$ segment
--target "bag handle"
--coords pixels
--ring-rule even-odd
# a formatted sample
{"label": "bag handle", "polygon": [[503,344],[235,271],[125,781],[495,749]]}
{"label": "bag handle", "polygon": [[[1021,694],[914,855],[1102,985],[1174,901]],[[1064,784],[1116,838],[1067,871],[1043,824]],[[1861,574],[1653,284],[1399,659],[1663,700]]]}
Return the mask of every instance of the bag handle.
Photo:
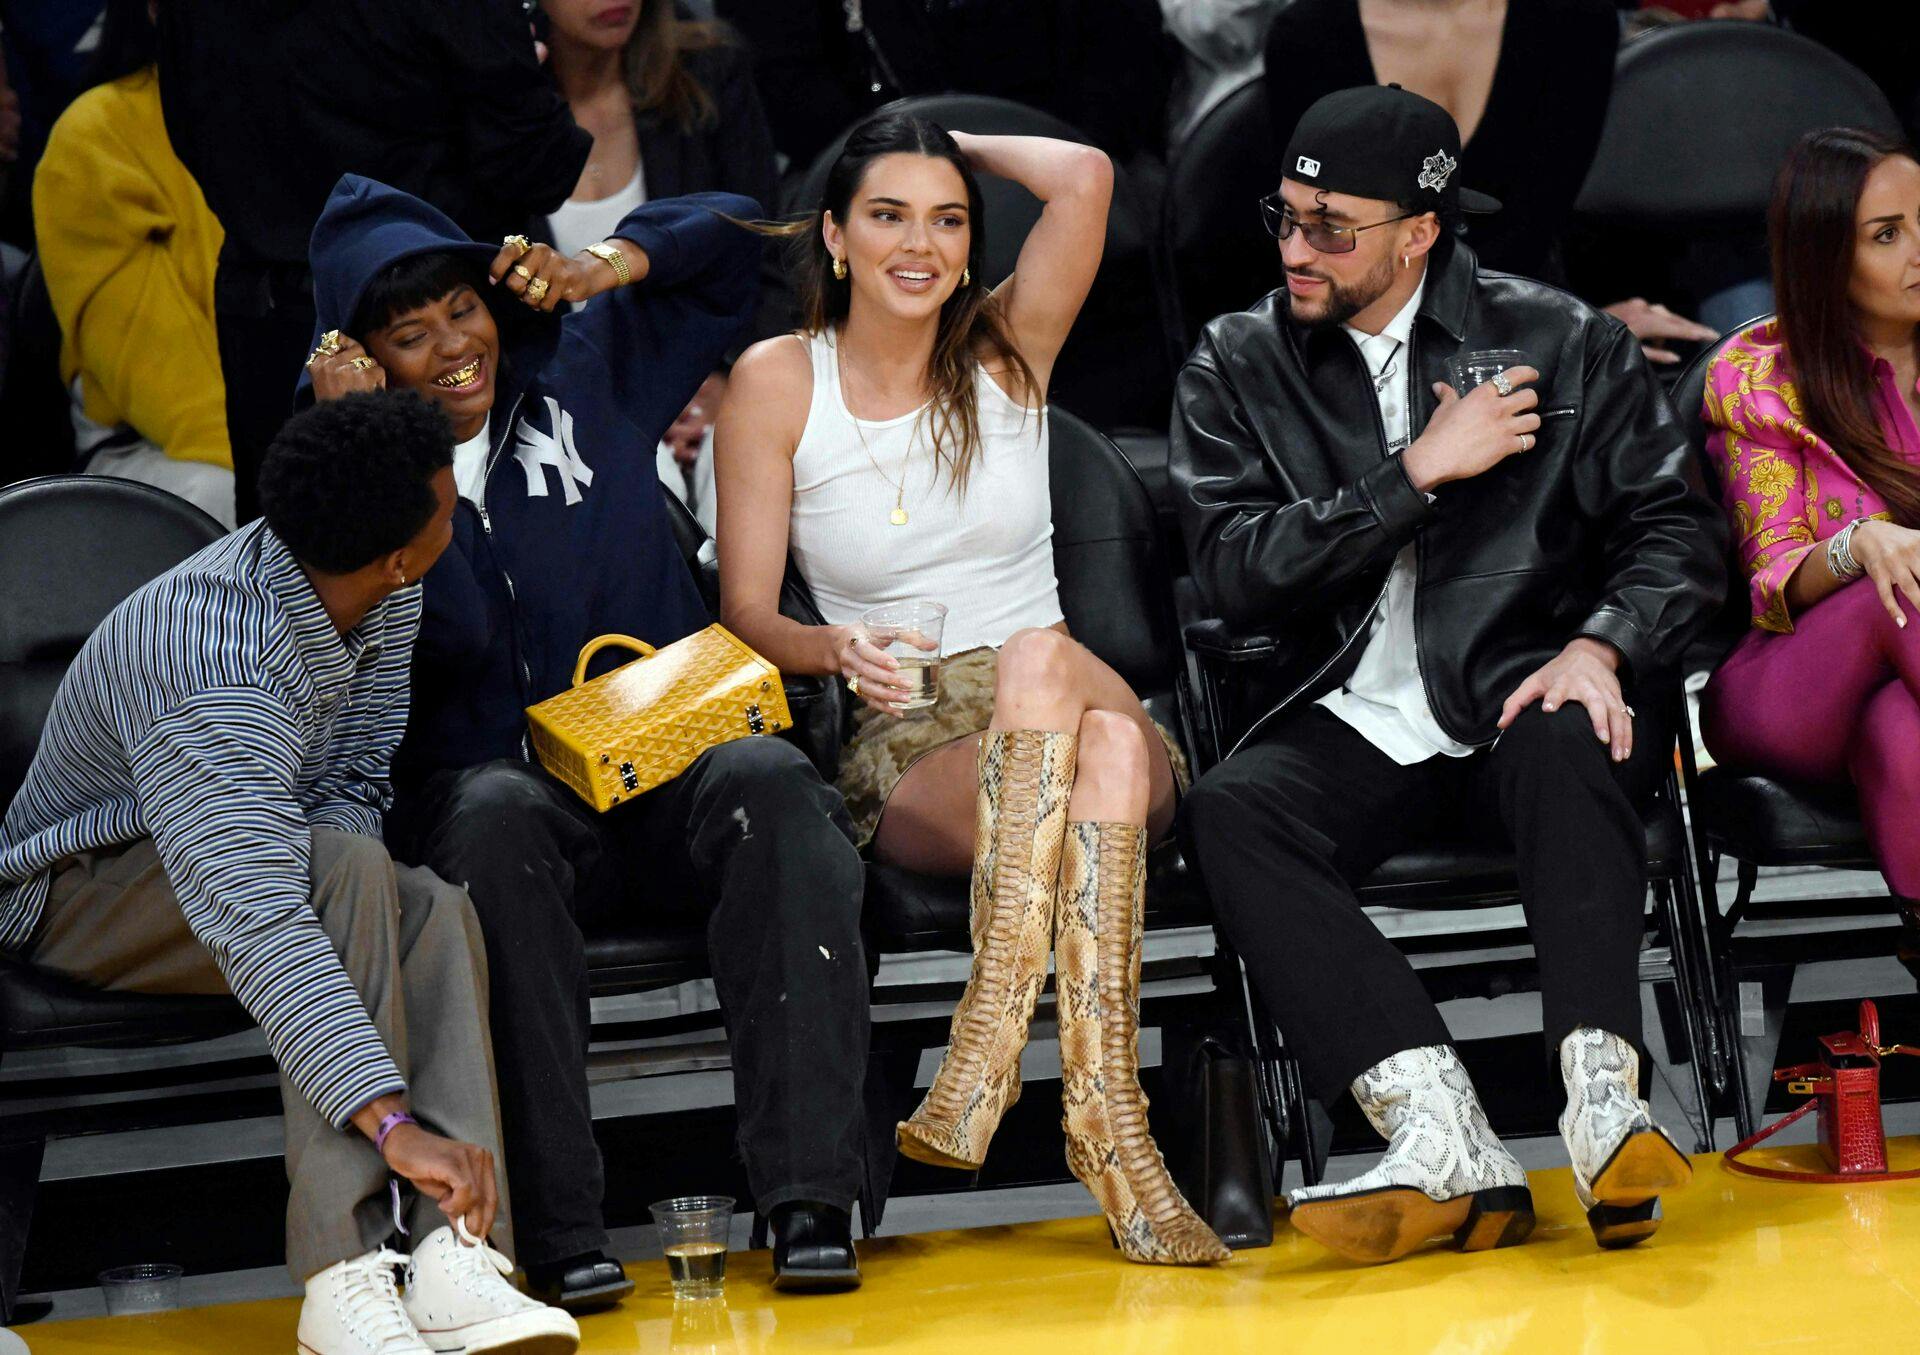
{"label": "bag handle", "polygon": [[609,634],[598,637],[586,645],[580,653],[572,679],[572,686],[579,687],[584,683],[587,669],[592,659],[604,649],[616,646],[634,651],[644,659],[653,657],[656,652],[655,648],[633,637],[617,634]]}

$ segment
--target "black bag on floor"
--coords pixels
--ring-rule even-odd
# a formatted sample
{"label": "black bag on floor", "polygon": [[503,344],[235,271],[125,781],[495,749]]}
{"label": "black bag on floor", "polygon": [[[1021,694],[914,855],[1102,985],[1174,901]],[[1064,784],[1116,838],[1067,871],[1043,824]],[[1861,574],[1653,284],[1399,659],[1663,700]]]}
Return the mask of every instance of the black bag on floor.
{"label": "black bag on floor", "polygon": [[1255,1071],[1252,1062],[1216,1035],[1164,1029],[1162,1070],[1174,1134],[1173,1175],[1186,1199],[1228,1247],[1236,1250],[1270,1246],[1274,1240],[1272,1170],[1259,1110]]}

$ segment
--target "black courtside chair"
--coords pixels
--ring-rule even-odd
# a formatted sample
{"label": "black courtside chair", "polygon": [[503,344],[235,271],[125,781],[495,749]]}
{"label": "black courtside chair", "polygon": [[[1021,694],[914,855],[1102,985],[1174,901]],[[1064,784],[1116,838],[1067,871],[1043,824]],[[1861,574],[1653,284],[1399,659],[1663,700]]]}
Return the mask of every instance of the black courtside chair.
{"label": "black courtside chair", "polygon": [[[0,804],[10,803],[33,758],[52,699],[72,659],[101,620],[135,589],[220,537],[224,529],[199,509],[170,494],[137,483],[100,477],[59,476],[25,480],[0,489]],[[105,993],[38,972],[12,959],[0,958],[0,1054],[67,1046],[107,1046],[170,1043],[227,1034],[249,1024],[238,1004],[225,997],[166,997]],[[0,1119],[0,1326],[12,1320],[45,1143],[53,1126],[34,1117]]]}
{"label": "black courtside chair", "polygon": [[[1725,767],[1696,768],[1695,731],[1689,724],[1680,741],[1682,773],[1691,810],[1701,890],[1707,909],[1722,1000],[1718,1012],[1723,1040],[1736,1058],[1735,1112],[1742,1137],[1755,1129],[1754,1090],[1746,1071],[1735,1001],[1737,974],[1747,966],[1770,976],[1766,1001],[1775,1034],[1795,963],[1814,959],[1886,954],[1892,947],[1887,932],[1877,928],[1835,930],[1824,936],[1793,935],[1785,951],[1757,943],[1735,965],[1735,934],[1742,920],[1802,920],[1858,916],[1863,910],[1857,897],[1757,902],[1753,895],[1761,868],[1819,867],[1840,870],[1876,870],[1852,786],[1796,783]],[[1749,325],[1743,325],[1697,354],[1681,372],[1668,394],[1696,453],[1703,476],[1718,497],[1719,475],[1707,454],[1704,403],[1707,372],[1722,348]],[[1729,559],[1729,601],[1689,661],[1695,671],[1715,667],[1750,628],[1745,568],[1737,557]],[[1716,884],[1723,859],[1736,862],[1736,896],[1722,916]]]}
{"label": "black courtside chair", "polygon": [[1655,30],[1623,44],[1617,57],[1612,95],[1595,159],[1575,205],[1577,216],[1614,226],[1712,226],[1733,222],[1761,223],[1778,168],[1797,137],[1815,128],[1848,124],[1897,134],[1901,127],[1885,97],[1868,76],[1810,38],[1767,24],[1726,20],[1683,23]]}
{"label": "black courtside chair", "polygon": [[1254,77],[1228,94],[1204,114],[1171,152],[1160,223],[1162,248],[1167,260],[1179,319],[1178,340],[1183,352],[1192,348],[1205,324],[1219,315],[1248,308],[1280,283],[1282,270],[1277,245],[1262,225],[1257,201],[1279,188],[1281,148],[1274,144],[1264,77]]}
{"label": "black courtside chair", "polygon": [[[1676,779],[1672,771],[1642,812],[1648,839],[1648,878],[1654,897],[1652,934],[1640,960],[1642,982],[1652,982],[1671,1052],[1689,1064],[1699,1121],[1695,1126],[1697,1151],[1712,1150],[1714,1108],[1733,1077],[1732,1059],[1713,1014],[1722,1007],[1709,963],[1708,922],[1699,892]],[[1288,694],[1270,683],[1278,645],[1270,635],[1232,632],[1220,618],[1189,618],[1184,626],[1193,717],[1204,762],[1209,768],[1229,754],[1253,721]],[[1472,910],[1517,902],[1518,884],[1513,857],[1504,847],[1468,842],[1438,842],[1389,857],[1357,891],[1362,905],[1407,910]],[[1435,999],[1496,996],[1538,985],[1527,936],[1479,931],[1399,943],[1410,953]],[[1273,1132],[1295,1149],[1309,1185],[1318,1180],[1327,1157],[1329,1120],[1309,1107],[1299,1073],[1275,1024],[1261,1012],[1249,988],[1262,1075],[1261,1089]],[[1681,722],[1678,681],[1661,696],[1661,724],[1669,741]]]}

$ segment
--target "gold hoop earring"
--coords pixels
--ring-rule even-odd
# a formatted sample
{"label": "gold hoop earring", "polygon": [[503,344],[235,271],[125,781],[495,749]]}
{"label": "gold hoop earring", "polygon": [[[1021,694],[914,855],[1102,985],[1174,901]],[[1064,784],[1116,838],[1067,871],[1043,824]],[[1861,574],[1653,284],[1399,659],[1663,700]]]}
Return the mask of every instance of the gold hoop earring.
{"label": "gold hoop earring", "polygon": [[843,258],[834,255],[832,262],[832,274],[838,280],[845,280],[848,274],[847,266]]}
{"label": "gold hoop earring", "polygon": [[970,267],[964,267],[961,283],[962,287],[970,286],[971,278]]}

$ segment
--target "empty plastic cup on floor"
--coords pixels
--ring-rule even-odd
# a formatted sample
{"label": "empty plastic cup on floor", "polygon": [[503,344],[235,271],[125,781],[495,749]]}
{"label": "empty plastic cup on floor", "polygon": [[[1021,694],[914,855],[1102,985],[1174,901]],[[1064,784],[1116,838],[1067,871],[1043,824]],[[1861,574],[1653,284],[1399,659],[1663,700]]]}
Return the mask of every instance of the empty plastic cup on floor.
{"label": "empty plastic cup on floor", "polygon": [[730,1224],[735,1201],[729,1196],[692,1196],[658,1201],[648,1207],[659,1227],[675,1298],[704,1299],[719,1296],[723,1291]]}
{"label": "empty plastic cup on floor", "polygon": [[116,1316],[167,1311],[178,1307],[182,1267],[171,1262],[123,1266],[102,1271],[98,1277],[108,1315]]}

